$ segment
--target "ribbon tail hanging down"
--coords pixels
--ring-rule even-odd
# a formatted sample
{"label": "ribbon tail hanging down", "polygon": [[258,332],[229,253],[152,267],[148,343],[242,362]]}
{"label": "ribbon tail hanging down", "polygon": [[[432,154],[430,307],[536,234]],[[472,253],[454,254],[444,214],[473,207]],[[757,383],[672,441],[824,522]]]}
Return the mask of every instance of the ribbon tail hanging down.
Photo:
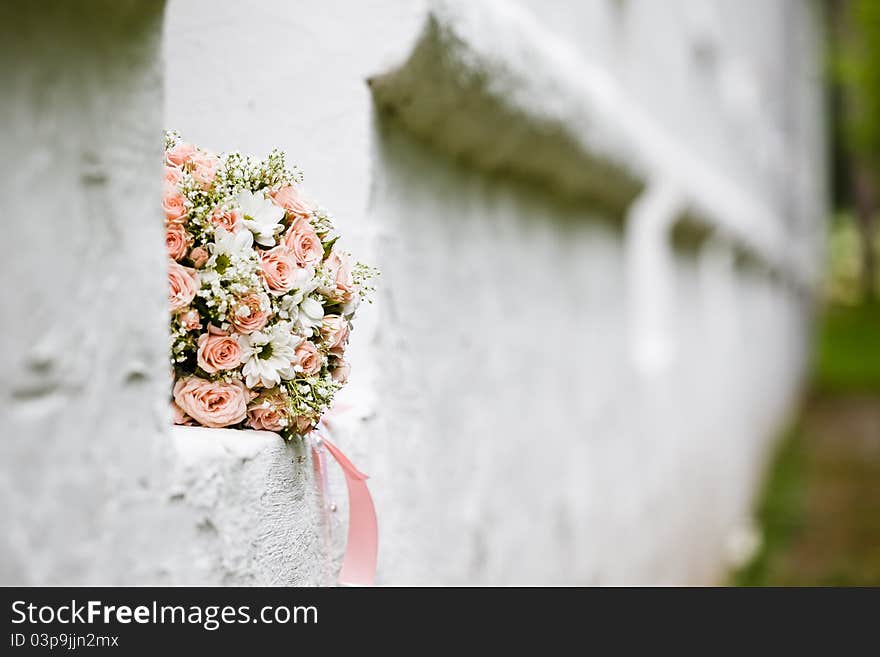
{"label": "ribbon tail hanging down", "polygon": [[377,521],[374,504],[366,483],[367,475],[359,471],[354,465],[336,445],[322,435],[321,443],[337,462],[344,472],[348,491],[349,503],[349,521],[347,542],[343,564],[339,577],[340,584],[354,586],[373,586],[377,563],[378,539]]}

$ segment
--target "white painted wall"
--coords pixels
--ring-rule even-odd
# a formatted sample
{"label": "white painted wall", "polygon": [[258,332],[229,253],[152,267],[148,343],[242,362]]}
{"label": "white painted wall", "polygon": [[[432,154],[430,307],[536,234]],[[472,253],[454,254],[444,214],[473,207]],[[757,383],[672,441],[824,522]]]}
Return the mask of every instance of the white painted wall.
{"label": "white painted wall", "polygon": [[[351,249],[378,262],[383,272],[378,304],[365,312],[353,341],[359,352],[350,395],[364,419],[340,439],[371,475],[381,524],[380,581],[388,583],[664,583],[717,581],[727,566],[726,555],[748,526],[748,511],[767,450],[796,393],[808,337],[809,300],[755,271],[736,269],[729,232],[765,240],[767,257],[796,280],[813,277],[824,201],[817,19],[809,2],[558,2],[433,3],[265,2],[246,8],[230,3],[171,2],[167,27],[167,122],[208,147],[265,151],[280,144],[304,167],[308,189],[336,212]],[[709,218],[729,227],[699,252],[633,263],[633,250],[662,251],[663,230],[642,246],[588,208],[566,208],[525,185],[491,179],[479,171],[512,150],[517,131],[561,115],[573,141],[590,147],[621,127],[599,121],[599,138],[580,133],[599,112],[577,107],[578,102],[605,102],[617,115],[633,151],[619,156],[649,188],[667,172],[712,182],[684,192],[680,203],[707,206]],[[365,81],[403,63],[423,29],[427,11],[473,38],[476,50],[463,49],[463,72],[489,75],[489,86],[527,119],[498,127],[506,119],[479,114],[470,98],[447,97],[430,64],[400,83],[412,106],[380,125]],[[476,157],[476,168],[453,163],[443,153],[468,153],[468,140],[498,134]],[[657,330],[665,343],[659,367],[638,355]],[[611,88],[577,79],[582,62]]]}
{"label": "white painted wall", "polygon": [[668,311],[676,347],[671,361],[660,371],[641,372],[628,334],[627,261],[620,230],[590,221],[586,214],[556,210],[540,196],[481,179],[462,168],[444,164],[399,137],[385,143],[373,215],[387,227],[381,245],[384,290],[376,346],[381,361],[378,405],[357,443],[365,469],[372,474],[383,531],[381,572],[384,582],[490,584],[500,583],[607,584],[713,582],[723,576],[728,548],[748,528],[748,511],[770,442],[789,406],[802,369],[807,330],[805,306],[754,273],[733,274],[723,252],[675,259]]}
{"label": "white painted wall", "polygon": [[[809,335],[809,296],[801,292],[814,275],[824,201],[818,37],[811,3],[718,0],[550,2],[263,1],[258,3],[170,0],[164,20],[164,120],[157,67],[158,13],[119,3],[138,29],[102,32],[100,51],[84,52],[94,29],[61,11],[45,26],[28,14],[21,35],[1,44],[5,57],[30,63],[19,69],[4,67],[3,125],[4,152],[23,152],[25,165],[4,169],[5,213],[30,219],[11,223],[16,242],[38,238],[61,263],[67,287],[40,286],[45,271],[24,248],[2,266],[26,286],[4,292],[3,307],[28,320],[10,330],[3,354],[14,369],[0,399],[5,426],[0,480],[11,532],[0,547],[2,583],[330,583],[344,539],[342,482],[334,476],[330,501],[318,497],[308,454],[262,434],[192,429],[165,432],[161,222],[152,200],[161,122],[205,147],[263,153],[279,145],[305,170],[307,190],[335,213],[349,249],[383,269],[377,303],[363,310],[353,337],[354,369],[346,400],[355,405],[335,437],[370,478],[380,521],[379,582],[388,584],[673,583],[718,581],[748,525],[749,507],[773,437],[796,396]],[[589,175],[609,163],[607,183],[628,179],[632,193],[611,212],[561,195],[604,187]],[[667,250],[664,230],[690,211],[716,234],[695,251]],[[46,241],[64,208],[81,232],[98,219],[116,236],[104,246]],[[423,38],[429,11],[436,26],[457,37],[441,47],[437,65],[404,64]],[[76,313],[76,292],[89,295],[107,285],[104,311],[122,323],[97,323]],[[562,148],[569,165],[516,166],[524,133],[536,154]],[[57,61],[38,46],[47,33],[72,56],[61,57],[74,82],[59,82]],[[746,245],[776,276],[735,264],[734,252]],[[33,199],[8,193],[50,179],[55,192]],[[456,100],[457,89],[475,79],[488,81],[482,91]],[[397,116],[377,116],[373,94]],[[452,103],[440,118],[428,120],[439,101]],[[483,149],[472,145],[485,134],[498,135]],[[107,124],[111,138],[90,148]],[[31,299],[39,300],[39,318],[27,313]]]}
{"label": "white painted wall", "polygon": [[100,2],[4,3],[0,9],[0,142],[4,256],[0,292],[3,321],[2,357],[6,371],[0,382],[0,526],[0,582],[6,584],[117,583],[137,578],[138,559],[156,531],[150,492],[161,468],[168,409],[159,402],[165,386],[164,266],[161,219],[154,208],[159,188],[161,74],[158,53],[162,14],[161,3]]}
{"label": "white painted wall", "polygon": [[168,401],[166,285],[163,220],[159,206],[162,152],[163,94],[160,42],[163,16],[162,2],[84,0],[0,5],[0,127],[2,211],[4,256],[0,263],[3,336],[0,351],[7,370],[0,387],[0,585],[198,584],[314,584],[334,581],[326,555],[326,529],[306,452],[284,445],[279,436],[249,432],[246,437],[194,429],[171,436]]}

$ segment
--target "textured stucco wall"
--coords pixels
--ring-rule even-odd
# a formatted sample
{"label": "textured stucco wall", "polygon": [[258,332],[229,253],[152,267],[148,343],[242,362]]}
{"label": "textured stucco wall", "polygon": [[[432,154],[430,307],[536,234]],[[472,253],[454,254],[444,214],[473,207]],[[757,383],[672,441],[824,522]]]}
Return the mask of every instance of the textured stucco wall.
{"label": "textured stucco wall", "polygon": [[326,551],[328,536],[307,453],[284,444],[276,434],[211,432],[209,439],[200,428],[169,431],[165,254],[160,199],[163,84],[160,47],[163,2],[78,1],[0,4],[0,125],[2,212],[5,251],[0,267],[5,283],[0,289],[3,323],[2,357],[7,369],[0,386],[0,584],[312,584],[333,582]]}
{"label": "textured stucco wall", "polygon": [[463,168],[443,163],[399,134],[386,134],[373,212],[388,227],[382,245],[383,291],[377,348],[384,363],[379,380],[380,404],[364,435],[365,467],[372,475],[383,531],[380,573],[386,582],[609,584],[711,582],[721,577],[748,526],[749,506],[769,442],[785,413],[801,371],[806,335],[806,305],[757,273],[735,271],[722,248],[676,258],[670,311],[677,350],[669,365],[660,371],[642,373],[628,337],[629,312],[625,244],[617,227],[591,221],[588,213],[556,207],[538,194],[518,191],[504,181],[484,181]]}
{"label": "textured stucco wall", "polygon": [[[381,523],[379,581],[389,583],[663,583],[716,581],[748,542],[749,508],[771,440],[795,398],[809,333],[809,282],[814,275],[824,202],[817,18],[810,2],[524,2],[375,2],[265,3],[246,9],[233,3],[171,2],[167,21],[167,123],[207,146],[264,152],[274,145],[284,146],[305,169],[307,188],[337,214],[350,248],[383,269],[378,303],[364,312],[354,336],[355,371],[347,399],[357,407],[338,439],[371,478]],[[429,11],[438,25],[465,26],[448,40],[455,50],[471,31],[476,49],[430,52],[410,76],[374,88],[392,115],[378,116],[364,81],[397,69],[420,40]],[[696,208],[717,235],[677,252],[664,247],[675,220]],[[672,215],[647,226],[639,216],[663,211],[664,168],[676,174]],[[606,185],[620,212],[584,202]],[[640,187],[652,192],[639,207],[627,205]],[[741,252],[755,246],[758,260],[744,266]],[[480,86],[487,100],[455,93]],[[636,185],[614,177],[620,169],[635,175]]]}
{"label": "textured stucco wall", "polygon": [[[403,58],[425,19],[425,3],[384,0],[367,3],[308,1],[293,3],[277,0],[247,3],[202,1],[169,2],[165,23],[166,127],[178,129],[185,138],[210,148],[263,154],[279,146],[302,168],[308,193],[332,211],[347,248],[366,261],[381,265],[376,239],[381,225],[369,218],[374,159],[373,101],[365,81],[370,74],[389,68]],[[290,542],[289,555],[300,567],[295,583],[329,583],[335,580],[345,539],[345,485],[339,472],[331,465],[329,499],[320,499],[311,469],[304,476],[301,489],[311,491],[313,504],[298,506],[285,521],[313,528],[312,543]],[[378,306],[365,306],[358,317],[350,351],[355,366],[349,385],[339,399],[353,408],[337,424],[336,436],[341,447],[368,473],[370,438],[357,426],[358,418],[370,415],[377,405],[373,343]],[[272,487],[272,462],[263,461],[268,476],[261,480],[255,469],[251,485]],[[184,432],[176,429],[176,444],[185,453],[189,447]],[[222,561],[223,542],[217,542],[208,551]],[[380,554],[385,548],[384,520],[380,509]],[[207,475],[203,478],[221,487],[223,477]],[[293,532],[282,522],[276,530],[287,536]],[[238,508],[243,516],[250,512],[247,505]],[[217,536],[238,540],[222,530]],[[323,559],[315,559],[316,550],[323,549]],[[218,582],[216,571],[205,581]],[[336,505],[337,513],[328,513],[329,506]],[[195,473],[197,460],[189,460]]]}
{"label": "textured stucco wall", "polygon": [[0,7],[0,84],[0,145],[4,154],[0,176],[4,235],[0,300],[3,310],[2,356],[6,371],[0,383],[0,494],[3,531],[0,535],[0,581],[4,584],[115,583],[133,578],[141,551],[152,542],[154,512],[147,499],[159,467],[167,410],[160,402],[165,383],[164,267],[161,218],[155,209],[161,148],[155,137],[161,126],[161,73],[158,54],[163,5],[157,2],[60,2],[4,3]]}

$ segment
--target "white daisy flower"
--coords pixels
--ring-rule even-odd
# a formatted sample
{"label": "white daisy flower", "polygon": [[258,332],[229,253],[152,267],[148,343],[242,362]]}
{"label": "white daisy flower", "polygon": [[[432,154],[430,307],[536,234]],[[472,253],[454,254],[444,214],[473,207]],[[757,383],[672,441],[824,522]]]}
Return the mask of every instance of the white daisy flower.
{"label": "white daisy flower", "polygon": [[261,191],[253,192],[246,190],[241,190],[236,199],[241,208],[244,224],[254,236],[255,241],[260,245],[270,247],[276,245],[275,236],[282,227],[279,222],[283,219],[285,211],[271,200]]}
{"label": "white daisy flower", "polygon": [[282,316],[286,317],[294,326],[297,332],[302,335],[312,335],[312,329],[321,325],[324,314],[323,306],[319,301],[311,297],[302,298],[301,294],[287,295],[281,299]]}
{"label": "white daisy flower", "polygon": [[248,388],[259,386],[271,388],[279,384],[282,378],[289,379],[295,375],[292,364],[295,357],[295,349],[302,339],[292,333],[290,324],[278,323],[270,329],[254,332],[248,335],[240,335],[238,339],[241,350],[242,373],[245,377],[245,383]]}
{"label": "white daisy flower", "polygon": [[240,230],[236,233],[229,232],[221,227],[217,227],[214,234],[214,243],[212,252],[215,262],[218,256],[224,255],[231,259],[241,255],[249,256],[252,249],[253,241],[253,237],[250,231]]}
{"label": "white daisy flower", "polygon": [[291,290],[281,298],[281,306],[295,316],[298,307],[306,296],[316,289],[317,283],[314,279],[314,270],[312,267],[298,268],[293,276],[293,281]]}
{"label": "white daisy flower", "polygon": [[322,304],[317,300],[311,297],[305,297],[299,307],[299,311],[296,323],[296,327],[303,332],[311,333],[313,329],[321,325],[324,315],[324,310]]}
{"label": "white daisy flower", "polygon": [[319,282],[315,276],[315,271],[313,267],[298,269],[296,281],[292,290],[280,300],[282,312],[294,325],[300,334],[310,335],[314,327],[320,326],[324,314],[322,304],[309,296],[318,286]]}
{"label": "white daisy flower", "polygon": [[361,299],[359,294],[356,293],[352,295],[351,300],[343,306],[342,311],[343,315],[350,318],[353,317],[360,304]]}

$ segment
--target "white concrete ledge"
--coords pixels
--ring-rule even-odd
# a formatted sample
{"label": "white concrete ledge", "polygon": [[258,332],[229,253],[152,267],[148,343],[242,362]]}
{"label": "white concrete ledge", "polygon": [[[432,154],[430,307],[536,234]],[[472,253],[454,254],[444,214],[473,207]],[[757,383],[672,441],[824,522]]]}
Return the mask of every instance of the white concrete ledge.
{"label": "white concrete ledge", "polygon": [[545,44],[559,44],[558,39],[542,40],[535,27],[521,20],[515,8],[504,5],[475,6],[436,3],[408,59],[400,67],[369,80],[377,104],[396,118],[406,129],[438,149],[484,170],[527,178],[537,186],[574,198],[585,199],[619,216],[640,191],[647,174],[613,118],[615,108],[604,91],[608,84],[599,71],[572,61],[573,55]]}
{"label": "white concrete ledge", "polygon": [[278,435],[270,432],[176,426],[172,430],[172,443],[177,456],[165,505],[175,508],[168,515],[179,526],[165,529],[174,544],[159,565],[161,579],[174,584],[243,585],[311,585],[332,584],[333,580],[328,553],[328,529],[320,492],[315,480],[310,450],[301,443],[287,443]]}
{"label": "white concrete ledge", "polygon": [[730,241],[769,268],[797,284],[808,282],[809,263],[793,248],[782,217],[747,190],[743,190],[664,131],[634,104],[603,70],[582,59],[577,51],[545,30],[515,5],[499,2],[472,3],[434,2],[423,31],[407,59],[398,67],[369,80],[376,104],[409,132],[439,150],[488,171],[513,174],[571,197],[586,199],[599,209],[620,217],[644,187],[659,183],[677,192],[681,218],[702,223],[719,237]]}

